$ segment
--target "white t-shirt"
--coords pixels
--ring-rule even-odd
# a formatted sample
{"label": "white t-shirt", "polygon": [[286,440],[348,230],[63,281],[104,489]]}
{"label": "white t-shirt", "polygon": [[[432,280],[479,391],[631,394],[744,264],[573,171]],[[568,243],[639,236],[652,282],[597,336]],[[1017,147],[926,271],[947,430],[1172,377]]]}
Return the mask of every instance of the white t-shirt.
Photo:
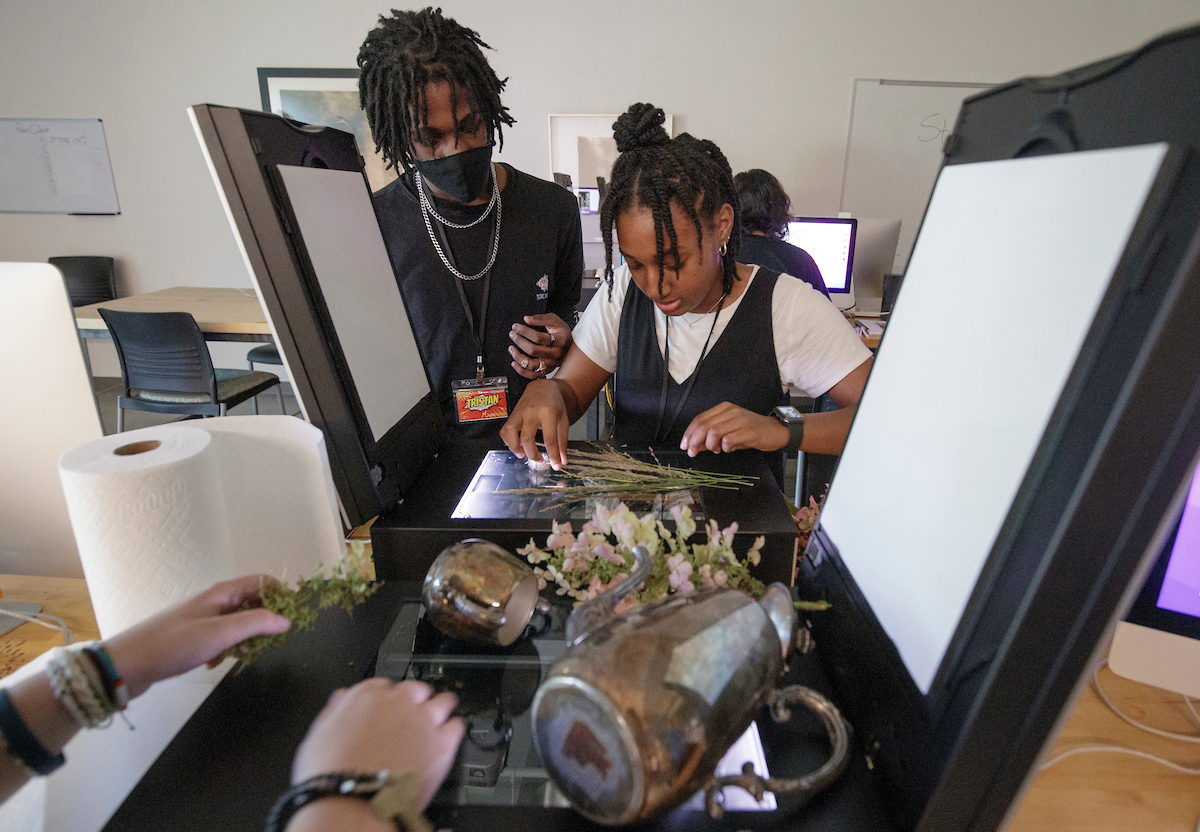
{"label": "white t-shirt", "polygon": [[[773,341],[783,388],[793,387],[814,398],[823,394],[872,355],[839,311],[819,292],[802,280],[782,274],[775,285],[772,300]],[[631,277],[628,267],[623,264],[614,273],[614,283],[610,301],[607,285],[603,281],[572,333],[574,341],[589,359],[609,373],[615,372],[620,318]],[[684,383],[693,373],[716,314],[689,313],[670,319],[670,374],[677,383]],[[721,310],[709,347],[711,351],[746,294],[744,290],[736,300]],[[654,312],[660,353],[664,348],[667,316],[655,307]],[[758,274],[756,265],[750,281]]]}

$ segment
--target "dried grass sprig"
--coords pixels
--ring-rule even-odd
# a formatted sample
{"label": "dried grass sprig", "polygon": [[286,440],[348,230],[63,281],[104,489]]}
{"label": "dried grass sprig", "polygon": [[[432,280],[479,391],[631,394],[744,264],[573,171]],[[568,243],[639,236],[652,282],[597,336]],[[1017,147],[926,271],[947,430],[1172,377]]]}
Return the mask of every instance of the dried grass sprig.
{"label": "dried grass sprig", "polygon": [[[316,572],[308,579],[299,579],[293,587],[283,583],[276,585],[263,584],[260,588],[261,606],[290,619],[292,623],[290,630],[279,634],[254,636],[226,649],[218,659],[233,657],[241,660],[240,670],[255,660],[266,649],[282,645],[291,633],[311,629],[318,617],[319,610],[340,605],[349,615],[353,609],[376,591],[378,585],[369,578],[365,555],[350,554],[345,562],[334,565],[329,576],[325,576],[323,566],[318,565]],[[252,605],[245,601],[242,606],[246,610]]]}
{"label": "dried grass sprig", "polygon": [[[572,452],[571,462],[553,475],[559,481],[542,486],[497,491],[498,494],[559,495],[578,500],[593,496],[632,495],[650,495],[692,490],[701,487],[734,490],[752,485],[758,480],[756,476],[717,473],[677,467],[644,461],[610,447],[595,445],[596,451],[577,450]],[[574,484],[561,484],[564,479]]]}

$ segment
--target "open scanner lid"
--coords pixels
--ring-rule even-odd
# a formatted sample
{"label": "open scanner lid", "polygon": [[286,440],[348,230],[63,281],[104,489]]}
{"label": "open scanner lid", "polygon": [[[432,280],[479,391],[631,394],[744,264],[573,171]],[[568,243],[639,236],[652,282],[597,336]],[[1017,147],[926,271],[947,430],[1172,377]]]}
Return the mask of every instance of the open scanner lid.
{"label": "open scanner lid", "polygon": [[[838,686],[839,704],[863,740],[900,828],[938,830],[998,829],[1094,652],[1158,551],[1155,542],[1173,522],[1200,443],[1200,341],[1194,337],[1194,310],[1200,307],[1200,206],[1194,197],[1200,176],[1200,118],[1181,128],[1195,93],[1200,29],[1165,36],[1136,53],[1055,78],[1016,82],[965,101],[947,159],[934,189],[893,314],[802,567],[802,595],[823,595],[833,607],[810,616],[818,647]],[[1030,144],[1043,108],[1070,111],[1079,145]],[[1174,90],[1160,117],[1136,126],[1112,97],[1138,99],[1148,88]]]}
{"label": "open scanner lid", "polygon": [[332,128],[308,126],[275,115],[212,105],[198,105],[188,110],[304,415],[324,432],[333,478],[348,527],[361,525],[395,503],[443,444],[444,424],[375,218],[363,161],[352,135]]}

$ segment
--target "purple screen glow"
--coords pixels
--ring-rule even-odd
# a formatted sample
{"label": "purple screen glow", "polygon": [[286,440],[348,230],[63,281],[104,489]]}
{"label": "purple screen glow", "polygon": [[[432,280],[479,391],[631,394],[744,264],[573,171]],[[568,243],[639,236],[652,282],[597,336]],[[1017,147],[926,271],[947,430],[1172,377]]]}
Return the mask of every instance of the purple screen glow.
{"label": "purple screen glow", "polygon": [[1171,553],[1162,587],[1157,602],[1159,608],[1200,617],[1200,475],[1193,479],[1182,516],[1180,527]]}

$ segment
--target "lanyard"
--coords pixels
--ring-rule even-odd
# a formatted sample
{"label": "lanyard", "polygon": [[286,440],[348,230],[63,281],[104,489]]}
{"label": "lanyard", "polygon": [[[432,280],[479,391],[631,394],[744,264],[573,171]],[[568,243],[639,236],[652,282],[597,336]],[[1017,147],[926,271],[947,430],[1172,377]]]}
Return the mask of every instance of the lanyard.
{"label": "lanyard", "polygon": [[[463,281],[455,277],[455,285],[477,349],[476,381],[482,382],[485,376],[484,363],[484,341],[490,294],[491,269],[489,267],[483,275],[483,294],[479,324],[477,328],[474,317],[463,286]],[[458,268],[443,227],[438,224],[434,226],[435,232],[441,240],[445,256],[456,270]]]}
{"label": "lanyard", "polygon": [[724,292],[718,304],[716,314],[693,373],[689,379],[687,386],[676,408],[671,421],[667,426],[665,434],[661,433],[662,422],[665,417],[670,378],[669,359],[669,326],[670,316],[665,316],[664,349],[664,372],[658,417],[654,434],[655,442],[665,439],[670,433],[691,393],[714,332],[728,292]]}

